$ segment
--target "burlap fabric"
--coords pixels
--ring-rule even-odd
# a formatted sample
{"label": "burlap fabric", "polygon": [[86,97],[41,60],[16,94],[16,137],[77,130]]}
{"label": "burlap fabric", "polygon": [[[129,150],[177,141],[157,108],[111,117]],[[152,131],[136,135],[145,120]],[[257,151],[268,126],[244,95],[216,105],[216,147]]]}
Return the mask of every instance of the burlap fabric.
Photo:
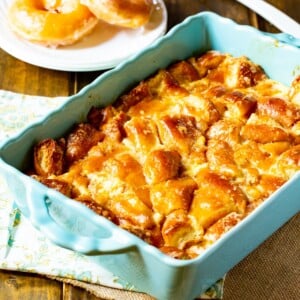
{"label": "burlap fabric", "polygon": [[258,248],[242,261],[227,274],[224,287],[224,300],[296,300],[300,299],[300,215],[299,213],[276,232]]}

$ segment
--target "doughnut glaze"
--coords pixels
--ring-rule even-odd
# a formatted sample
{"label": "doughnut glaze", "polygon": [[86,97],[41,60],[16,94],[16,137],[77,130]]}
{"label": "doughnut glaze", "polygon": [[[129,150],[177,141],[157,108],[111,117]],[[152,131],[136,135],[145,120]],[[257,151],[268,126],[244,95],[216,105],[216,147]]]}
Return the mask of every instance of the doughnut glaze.
{"label": "doughnut glaze", "polygon": [[72,44],[76,42],[92,31],[98,22],[98,20],[91,11],[77,0],[15,0],[9,8],[8,18],[11,29],[19,36],[29,41],[39,43],[45,46],[54,47],[62,46]]}
{"label": "doughnut glaze", "polygon": [[146,24],[149,20],[153,4],[152,0],[81,0],[81,3],[85,5],[100,19],[110,24],[128,28],[137,28],[142,26]]}

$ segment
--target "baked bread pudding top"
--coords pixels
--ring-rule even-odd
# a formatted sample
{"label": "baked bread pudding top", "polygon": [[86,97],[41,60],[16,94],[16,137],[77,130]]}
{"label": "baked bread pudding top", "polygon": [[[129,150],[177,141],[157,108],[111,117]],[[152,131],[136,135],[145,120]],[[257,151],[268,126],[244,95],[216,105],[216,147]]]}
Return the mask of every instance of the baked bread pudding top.
{"label": "baked bread pudding top", "polygon": [[103,108],[91,107],[85,123],[76,124],[70,132],[60,139],[46,139],[34,146],[34,165],[29,174],[39,181],[88,206],[97,213],[103,216],[174,258],[189,259],[197,256],[250,213],[297,172],[300,168],[300,77],[296,78],[290,88],[269,78],[261,68],[246,57],[234,57],[228,54],[210,51],[198,57],[193,57],[175,63],[142,81],[118,99],[113,105]]}

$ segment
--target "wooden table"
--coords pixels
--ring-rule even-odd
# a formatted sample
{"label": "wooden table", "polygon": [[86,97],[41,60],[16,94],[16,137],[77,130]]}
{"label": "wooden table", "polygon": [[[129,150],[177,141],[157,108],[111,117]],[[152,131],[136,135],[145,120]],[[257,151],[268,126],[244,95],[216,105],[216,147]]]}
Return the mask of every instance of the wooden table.
{"label": "wooden table", "polygon": [[[285,299],[293,300],[300,299],[299,242],[300,215],[298,214],[256,250],[234,268],[227,275],[224,296],[224,300],[244,299],[242,300]],[[75,93],[98,76],[102,72],[66,72],[50,70],[33,66],[18,60],[4,52],[0,49],[0,89],[33,95],[58,96],[67,96]],[[49,279],[42,276],[8,271],[0,271],[0,300],[20,299],[24,300],[69,299],[89,299],[94,300],[99,299],[84,290],[74,286]],[[208,10],[230,18],[241,24],[249,24],[259,28],[264,31],[276,32],[276,28],[271,25],[249,10],[235,1],[229,0],[165,0],[168,11],[168,27],[170,28],[188,16],[200,11]],[[269,0],[269,2],[300,22],[300,0]],[[289,238],[290,232],[296,230],[299,238]],[[284,249],[290,249],[293,253],[287,257]]]}

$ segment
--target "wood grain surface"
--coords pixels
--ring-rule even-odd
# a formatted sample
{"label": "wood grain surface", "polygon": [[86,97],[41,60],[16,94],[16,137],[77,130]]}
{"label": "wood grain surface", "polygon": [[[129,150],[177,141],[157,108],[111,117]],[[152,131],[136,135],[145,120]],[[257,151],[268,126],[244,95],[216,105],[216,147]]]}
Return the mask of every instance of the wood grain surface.
{"label": "wood grain surface", "polygon": [[[225,287],[224,300],[233,300],[237,299],[246,300],[278,300],[295,300],[300,299],[300,272],[299,268],[300,254],[299,238],[300,226],[300,218],[298,214],[257,249],[235,267],[227,274]],[[0,49],[0,89],[32,95],[51,96],[67,96],[75,93],[95,79],[101,72],[66,72],[50,70],[31,65],[14,58]],[[87,299],[92,300],[101,299],[80,288],[43,277],[39,275],[0,270],[0,300],[54,300],[58,299],[67,300]],[[237,2],[230,0],[165,0],[168,12],[168,28],[170,28],[188,16],[201,11],[212,11],[232,19],[241,24],[248,24],[270,32],[277,32],[276,28]],[[300,23],[300,0],[269,0],[268,2],[285,12]]]}

